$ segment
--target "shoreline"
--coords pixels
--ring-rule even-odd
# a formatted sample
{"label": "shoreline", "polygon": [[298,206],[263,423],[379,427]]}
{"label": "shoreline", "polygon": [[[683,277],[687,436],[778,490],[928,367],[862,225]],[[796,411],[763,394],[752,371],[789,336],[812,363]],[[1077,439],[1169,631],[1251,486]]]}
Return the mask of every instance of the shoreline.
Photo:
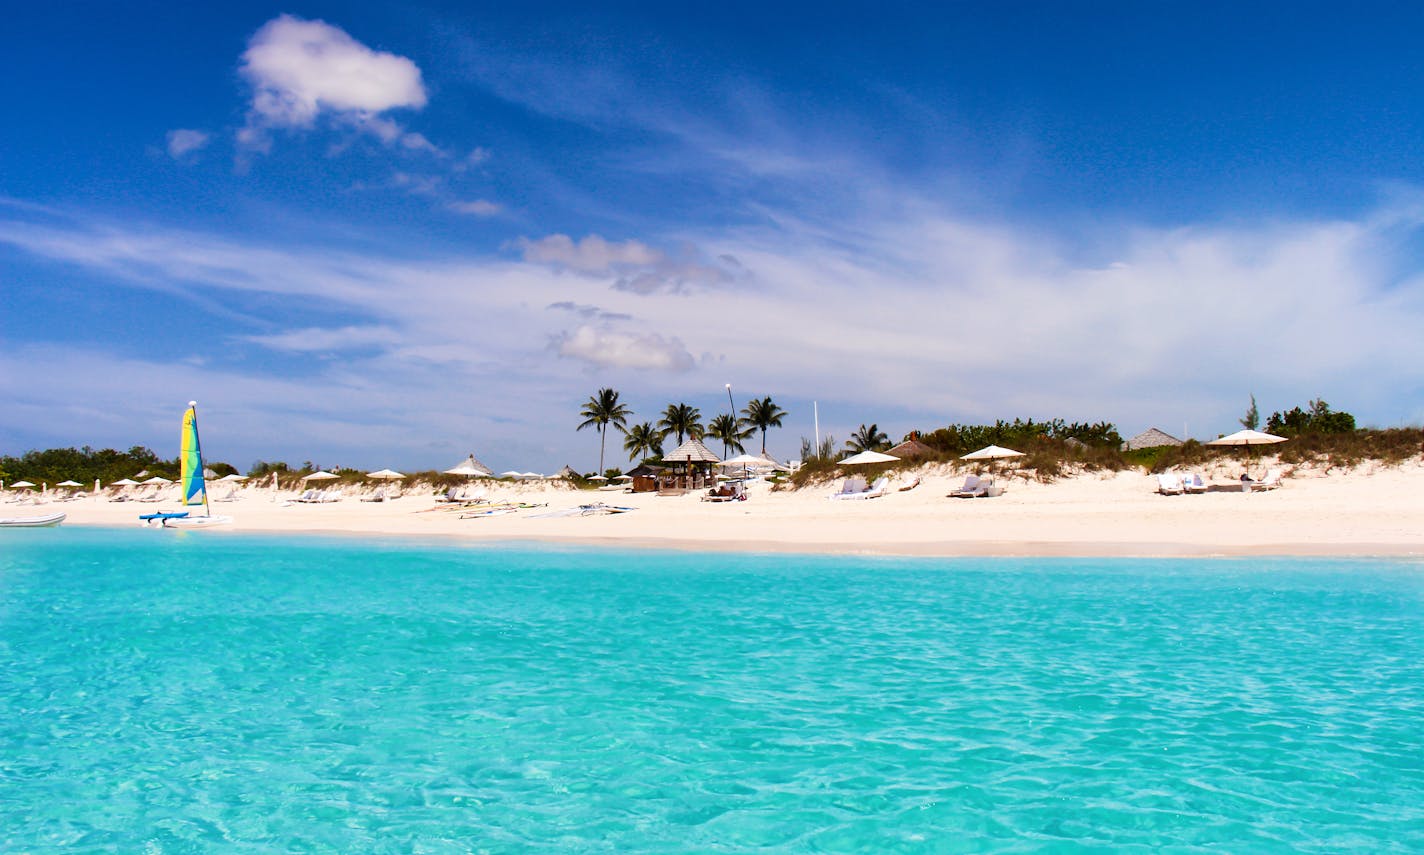
{"label": "shoreline", "polygon": [[[751,486],[748,502],[706,503],[696,495],[669,496],[576,490],[564,484],[489,484],[490,499],[548,505],[505,515],[458,519],[462,508],[437,505],[431,492],[411,487],[403,498],[381,503],[357,501],[375,488],[351,491],[341,502],[300,505],[260,487],[247,487],[234,502],[214,502],[211,512],[235,517],[235,525],[212,531],[427,538],[471,542],[515,542],[622,549],[912,557],[1422,557],[1424,548],[1424,459],[1393,467],[1368,466],[1349,471],[1300,468],[1288,471],[1283,488],[1251,494],[1230,489],[1229,472],[1210,472],[1219,489],[1202,495],[1162,496],[1155,494],[1155,478],[1139,472],[1085,473],[1044,484],[1021,476],[1000,478],[1007,491],[994,498],[954,499],[945,495],[963,481],[962,474],[926,467],[919,488],[864,501],[829,501],[830,486],[774,491],[762,483]],[[68,513],[64,526],[136,526],[138,514],[176,508],[176,503],[111,502],[90,497],[71,502],[6,506],[0,515],[15,516],[61,511]],[[532,519],[534,515],[596,502],[632,507],[629,513]]]}
{"label": "shoreline", "polygon": [[[333,528],[260,529],[225,527],[201,531],[201,536],[265,535],[419,541],[452,545],[584,547],[615,550],[897,558],[1080,558],[1129,559],[1214,559],[1261,558],[1424,559],[1424,547],[1411,543],[1262,544],[1248,545],[1174,543],[983,541],[928,542],[873,548],[840,542],[738,541],[715,541],[688,538],[565,536],[540,535],[477,537],[449,533],[362,531]],[[72,523],[66,520],[64,527],[110,529],[142,527],[96,522]]]}

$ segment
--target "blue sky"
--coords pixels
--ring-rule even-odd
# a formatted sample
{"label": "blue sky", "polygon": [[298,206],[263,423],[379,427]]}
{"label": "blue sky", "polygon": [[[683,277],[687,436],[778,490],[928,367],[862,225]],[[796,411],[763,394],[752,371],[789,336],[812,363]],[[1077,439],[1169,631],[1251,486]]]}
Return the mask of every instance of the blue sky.
{"label": "blue sky", "polygon": [[1206,4],[938,4],[928,8],[739,4],[693,11],[641,5],[312,4],[14,10],[0,44],[10,117],[0,130],[0,451],[64,445],[173,447],[184,402],[199,399],[208,454],[244,467],[257,458],[410,469],[450,465],[471,450],[498,469],[593,468],[597,437],[574,431],[579,405],[600,386],[617,387],[642,421],[674,401],[722,412],[728,382],[739,401],[770,394],[792,414],[769,450],[791,458],[819,401],[822,431],[842,438],[867,421],[897,437],[912,429],[1016,417],[1112,420],[1127,434],[1152,425],[1205,438],[1234,429],[1252,392],[1266,413],[1322,397],[1377,427],[1422,422],[1420,233],[1424,212],[1418,7]]}

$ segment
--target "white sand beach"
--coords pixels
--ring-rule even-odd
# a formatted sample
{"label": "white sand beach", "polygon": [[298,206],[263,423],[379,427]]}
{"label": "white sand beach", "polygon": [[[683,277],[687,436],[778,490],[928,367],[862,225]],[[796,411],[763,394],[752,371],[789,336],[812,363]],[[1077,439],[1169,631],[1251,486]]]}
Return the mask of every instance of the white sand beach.
{"label": "white sand beach", "polygon": [[[963,473],[927,466],[917,488],[865,501],[829,501],[832,485],[791,491],[754,483],[745,502],[708,503],[697,494],[674,496],[576,490],[562,483],[534,484],[485,483],[490,499],[549,504],[547,509],[461,520],[461,508],[436,504],[433,491],[409,486],[400,500],[368,504],[351,492],[343,501],[321,504],[293,504],[294,493],[249,485],[235,501],[214,504],[214,512],[234,516],[233,532],[302,532],[459,538],[474,541],[526,540],[631,547],[935,556],[986,555],[1023,556],[1424,555],[1424,461],[1417,459],[1395,468],[1370,463],[1349,471],[1285,467],[1284,486],[1270,492],[1242,493],[1230,463],[1203,473],[1215,489],[1202,495],[1157,495],[1155,477],[1140,472],[1088,473],[1044,484],[1020,475],[999,476],[1006,493],[995,498],[953,499],[946,494],[963,482]],[[65,510],[68,525],[132,526],[140,513],[178,509],[176,503],[121,503],[85,498],[69,502],[13,507],[16,513]],[[534,514],[598,501],[637,509],[623,514],[534,519]],[[1258,461],[1253,468],[1264,470],[1270,461]]]}

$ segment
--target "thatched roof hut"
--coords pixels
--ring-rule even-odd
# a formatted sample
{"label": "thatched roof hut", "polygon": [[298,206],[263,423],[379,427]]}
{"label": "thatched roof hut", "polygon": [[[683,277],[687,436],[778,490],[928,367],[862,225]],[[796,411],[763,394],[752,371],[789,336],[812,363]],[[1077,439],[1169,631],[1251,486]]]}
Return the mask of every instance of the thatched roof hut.
{"label": "thatched roof hut", "polygon": [[690,438],[673,451],[663,456],[663,462],[710,463],[721,462],[719,458],[697,439]]}
{"label": "thatched roof hut", "polygon": [[909,460],[928,457],[935,455],[934,450],[914,437],[912,437],[906,441],[890,449],[886,453],[903,460]]}
{"label": "thatched roof hut", "polygon": [[1128,451],[1165,446],[1183,446],[1183,440],[1178,439],[1154,427],[1139,434],[1124,442],[1123,449]]}

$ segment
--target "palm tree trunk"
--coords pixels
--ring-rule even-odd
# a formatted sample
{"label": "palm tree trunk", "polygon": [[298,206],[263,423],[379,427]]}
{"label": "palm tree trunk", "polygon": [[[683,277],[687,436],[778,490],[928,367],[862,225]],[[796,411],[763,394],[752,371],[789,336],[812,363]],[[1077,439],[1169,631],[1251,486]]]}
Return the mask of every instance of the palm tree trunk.
{"label": "palm tree trunk", "polygon": [[602,475],[604,470],[604,454],[606,443],[606,432],[607,424],[600,426],[600,435],[601,439],[600,446],[600,460],[598,470],[596,474]]}

